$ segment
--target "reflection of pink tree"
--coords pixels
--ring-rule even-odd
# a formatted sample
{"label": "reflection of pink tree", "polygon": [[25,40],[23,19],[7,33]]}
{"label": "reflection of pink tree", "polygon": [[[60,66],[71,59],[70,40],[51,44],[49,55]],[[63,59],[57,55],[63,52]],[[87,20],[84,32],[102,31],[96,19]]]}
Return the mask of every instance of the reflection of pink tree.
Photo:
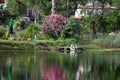
{"label": "reflection of pink tree", "polygon": [[41,67],[41,73],[44,80],[66,80],[65,74],[60,67],[60,65],[55,63],[53,64],[42,63],[40,67]]}

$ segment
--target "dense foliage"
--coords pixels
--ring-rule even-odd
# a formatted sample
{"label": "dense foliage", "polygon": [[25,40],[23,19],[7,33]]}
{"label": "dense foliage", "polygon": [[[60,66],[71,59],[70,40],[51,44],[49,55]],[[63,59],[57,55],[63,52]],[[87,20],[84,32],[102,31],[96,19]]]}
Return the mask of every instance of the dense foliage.
{"label": "dense foliage", "polygon": [[64,27],[61,35],[62,38],[73,38],[78,39],[82,33],[83,29],[82,28],[79,20],[77,20],[70,18],[67,23]]}
{"label": "dense foliage", "polygon": [[60,34],[63,28],[63,26],[66,22],[66,18],[64,16],[57,14],[53,14],[55,15],[46,16],[45,20],[42,27],[42,31],[44,35],[48,37],[48,36],[54,39],[57,38],[61,37],[60,36]]}
{"label": "dense foliage", "polygon": [[14,29],[15,31],[24,30],[25,28],[25,23],[24,19],[15,19],[14,22]]}
{"label": "dense foliage", "polygon": [[[23,14],[25,10],[24,9],[31,9],[35,11],[36,14],[37,12],[37,15],[41,15],[38,17],[44,19],[44,18],[46,15],[50,15],[51,14],[52,2],[51,0],[16,0],[18,1],[14,0],[10,0],[8,3],[8,8],[12,14],[14,11],[14,14],[16,14],[20,13],[20,15],[24,15]],[[89,1],[87,0],[55,0],[56,7],[55,8],[57,14],[61,14],[67,17],[70,17],[72,14],[73,16],[76,9],[78,4],[84,5]],[[111,4],[109,5],[114,5],[118,7],[119,9],[119,3],[120,1],[118,0],[97,0],[99,1],[104,5],[107,3]],[[92,0],[92,2],[94,1],[96,0]],[[25,7],[26,5],[26,8]]]}
{"label": "dense foliage", "polygon": [[113,32],[118,31],[120,30],[120,21],[119,23],[120,19],[120,13],[115,11],[116,12],[111,13],[107,15],[105,20],[107,25],[106,24],[108,32],[112,32],[113,30]]}
{"label": "dense foliage", "polygon": [[21,36],[19,37],[25,38],[29,38],[34,39],[34,37],[38,32],[39,34],[40,28],[38,24],[36,24],[32,23],[28,25],[26,29],[19,32],[18,33],[18,37]]}
{"label": "dense foliage", "polygon": [[[75,19],[71,19],[70,16],[74,15],[76,9],[78,4],[82,5],[86,5],[88,1],[89,0],[54,0],[55,8],[54,6],[56,14],[50,15],[53,2],[50,0],[10,0],[8,3],[7,7],[6,9],[0,8],[0,21],[2,24],[6,22],[7,19],[9,19],[9,15],[8,10],[12,15],[25,16],[28,9],[29,10],[36,16],[33,17],[36,22],[41,21],[39,22],[43,22],[43,24],[41,28],[41,30],[40,34],[39,31],[39,25],[33,24],[29,24],[29,26],[24,26],[25,22],[23,19],[15,20],[14,27],[15,32],[16,30],[16,35],[20,35],[18,36],[21,37],[32,38],[33,39],[36,34],[39,34],[40,37],[40,38],[44,39],[43,36],[48,39],[60,39],[58,38],[66,39],[70,38],[82,41],[82,39],[88,41],[86,42],[91,41],[98,38],[100,33],[103,36],[111,32],[113,32],[117,33],[120,29],[120,20],[119,5],[120,1],[118,0],[97,0],[101,2],[103,7],[100,14],[97,13],[93,14],[94,12],[94,5],[93,5],[91,13],[88,17],[85,17],[77,20]],[[115,6],[117,7],[116,9],[118,10],[113,10],[111,9],[109,10],[104,7],[109,3],[111,6]],[[90,0],[94,3],[95,0]],[[42,21],[44,18],[45,16],[45,20],[43,21]],[[67,18],[67,19],[64,17],[65,15]],[[91,38],[92,38],[92,40],[88,39]],[[43,35],[41,35],[41,33],[42,32]],[[68,18],[68,22],[67,20]],[[3,32],[2,30],[1,32]],[[60,14],[62,15],[59,15]],[[48,15],[50,16],[47,16]]]}
{"label": "dense foliage", "polygon": [[7,11],[9,10],[3,9],[2,5],[0,8],[0,24],[7,24],[7,20],[9,19],[10,15],[11,14]]}
{"label": "dense foliage", "polygon": [[6,39],[8,37],[9,31],[9,30],[1,27],[0,30],[0,39]]}
{"label": "dense foliage", "polygon": [[20,15],[18,16],[22,15],[25,15],[26,13],[26,8],[25,4],[18,0],[10,0],[7,5],[7,10],[13,15]]}
{"label": "dense foliage", "polygon": [[103,38],[100,37],[100,34],[98,38],[93,40],[92,43],[100,46],[106,48],[120,48],[120,44],[119,46],[120,42],[120,32],[116,33],[111,32],[109,35],[105,35],[105,37]]}

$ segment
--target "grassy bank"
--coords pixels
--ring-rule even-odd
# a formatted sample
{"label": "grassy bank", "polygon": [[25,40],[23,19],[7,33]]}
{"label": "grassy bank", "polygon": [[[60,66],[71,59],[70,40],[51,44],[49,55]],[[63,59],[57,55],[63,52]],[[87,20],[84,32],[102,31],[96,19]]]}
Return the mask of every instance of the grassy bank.
{"label": "grassy bank", "polygon": [[40,48],[40,49],[44,49],[47,48],[45,49],[49,48],[44,44],[42,46],[42,43],[40,47],[38,44],[40,42],[34,41],[21,41],[7,40],[0,40],[0,49],[3,50],[31,50],[32,48],[32,50]]}
{"label": "grassy bank", "polygon": [[96,52],[101,51],[99,52],[106,51],[120,51],[120,48],[104,48],[100,46],[93,44],[87,44],[89,45],[84,45],[84,46],[86,49],[86,51],[90,51],[94,52],[98,51]]}
{"label": "grassy bank", "polygon": [[112,33],[112,35],[108,34],[107,34],[103,36],[99,36],[96,40],[95,38],[92,42],[92,44],[98,45],[104,48],[120,48],[120,32],[116,33]]}
{"label": "grassy bank", "polygon": [[68,45],[75,42],[73,39],[68,39],[66,40],[55,40],[57,41],[49,40],[38,40],[24,41],[9,40],[0,40],[0,50],[12,50],[10,49],[15,50],[32,50],[30,49],[34,50],[38,49],[39,50],[49,50],[56,46],[63,45]]}
{"label": "grassy bank", "polygon": [[[65,40],[55,40],[57,41],[49,40],[37,40],[27,41],[23,41],[9,40],[0,40],[0,50],[31,50],[29,51],[38,50],[50,50],[48,51],[52,50],[55,50],[56,48],[56,46],[63,46],[61,45],[66,46],[67,46],[71,44],[73,44],[76,42],[72,39],[67,39]],[[120,51],[120,48],[103,48],[97,45],[93,44],[89,44],[85,45],[80,45],[83,46],[86,48],[86,51]]]}

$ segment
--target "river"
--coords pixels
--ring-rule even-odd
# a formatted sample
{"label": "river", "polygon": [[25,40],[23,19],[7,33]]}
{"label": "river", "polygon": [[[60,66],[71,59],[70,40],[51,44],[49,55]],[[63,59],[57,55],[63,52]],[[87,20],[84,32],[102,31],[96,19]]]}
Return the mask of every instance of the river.
{"label": "river", "polygon": [[51,52],[43,52],[45,51],[40,52],[36,52],[20,51],[0,51],[0,80],[120,80],[120,53],[119,51],[107,52],[87,52],[71,54],[67,53]]}

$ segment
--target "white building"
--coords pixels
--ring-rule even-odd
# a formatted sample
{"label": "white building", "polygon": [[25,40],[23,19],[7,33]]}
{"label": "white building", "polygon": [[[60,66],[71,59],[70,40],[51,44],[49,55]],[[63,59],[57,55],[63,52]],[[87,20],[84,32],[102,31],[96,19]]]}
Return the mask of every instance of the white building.
{"label": "white building", "polygon": [[102,12],[102,8],[107,9],[113,9],[111,10],[116,9],[114,6],[110,6],[109,4],[105,5],[106,6],[102,5],[99,1],[92,2],[91,1],[87,2],[87,4],[85,6],[78,4],[77,8],[75,12],[75,16],[76,18],[87,17],[92,13],[96,13],[100,14]]}

